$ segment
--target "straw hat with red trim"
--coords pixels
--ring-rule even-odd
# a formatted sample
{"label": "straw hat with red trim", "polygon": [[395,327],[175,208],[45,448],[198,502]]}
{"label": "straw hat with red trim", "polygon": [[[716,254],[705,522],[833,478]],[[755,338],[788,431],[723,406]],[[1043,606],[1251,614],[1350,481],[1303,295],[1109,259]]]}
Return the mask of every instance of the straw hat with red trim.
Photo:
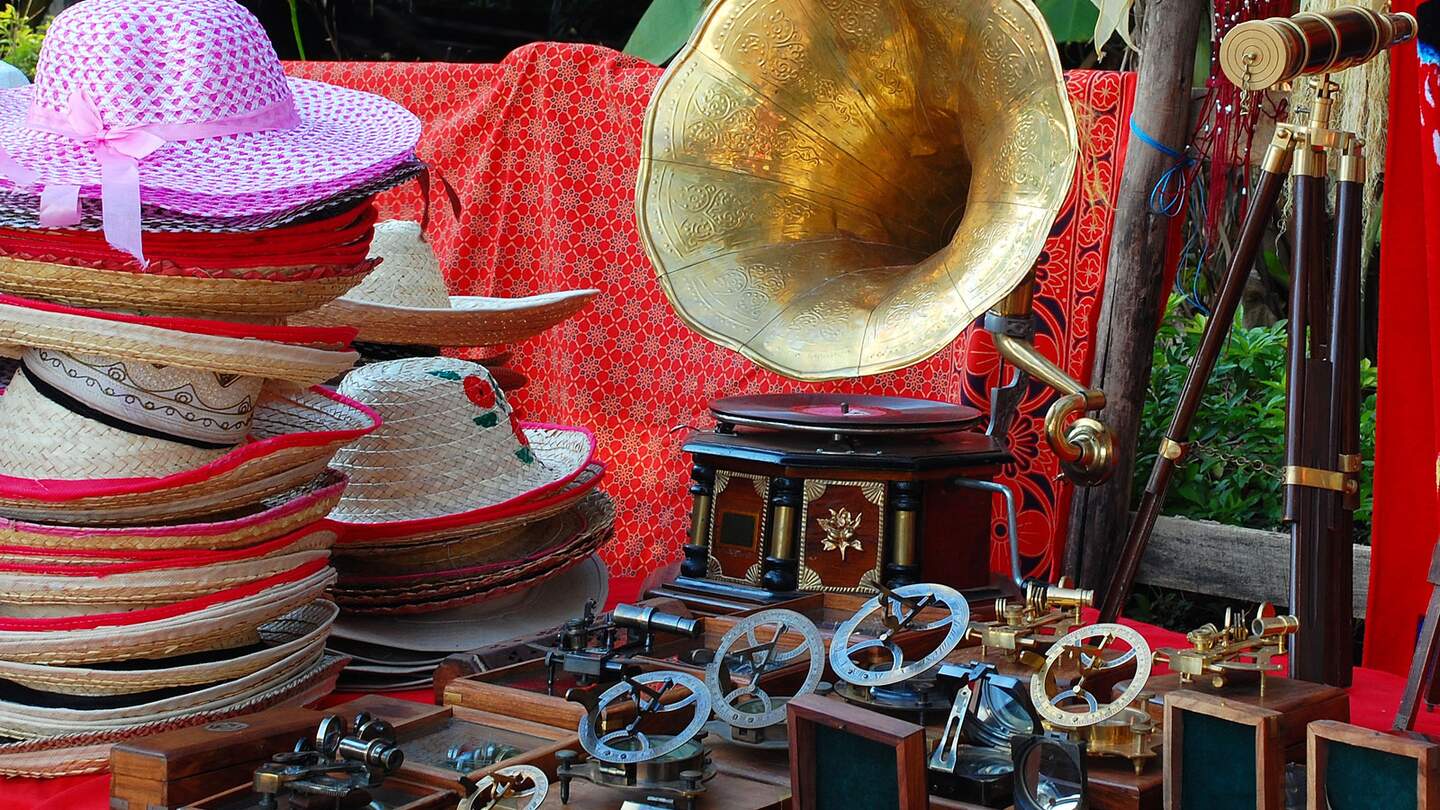
{"label": "straw hat with red trim", "polygon": [[570,317],[584,307],[599,290],[580,289],[516,298],[449,296],[440,264],[430,244],[424,240],[419,222],[392,220],[377,224],[369,255],[381,263],[353,289],[323,307],[291,317],[291,323],[325,326],[356,326],[359,340],[370,343],[444,347],[492,346],[531,338]]}
{"label": "straw hat with red trim", "polygon": [[170,603],[183,599],[203,596],[296,569],[318,560],[327,560],[336,532],[321,522],[286,536],[249,547],[224,551],[179,553],[163,558],[84,564],[25,561],[0,563],[0,616],[34,617],[106,612]]}
{"label": "straw hat with red trim", "polygon": [[267,326],[178,318],[123,315],[0,296],[0,343],[20,348],[21,367],[0,399],[0,513],[11,519],[78,525],[154,524],[242,509],[250,512],[259,501],[305,484],[322,472],[337,447],[376,427],[374,412],[320,389],[301,390],[295,384],[320,382],[348,368],[357,357],[347,344],[354,331]]}
{"label": "straw hat with red trim", "polygon": [[86,565],[109,562],[126,562],[169,558],[193,549],[223,550],[267,542],[321,520],[339,500],[346,478],[337,471],[327,469],[301,486],[261,500],[221,519],[203,522],[101,527],[37,523],[0,518],[0,563],[19,562]]}
{"label": "straw hat with red trim", "polygon": [[160,233],[148,235],[149,263],[145,265],[108,245],[100,231],[0,229],[0,291],[73,306],[128,309],[142,301],[150,312],[201,313],[220,316],[282,316],[321,306],[355,286],[376,263],[366,256],[376,216],[373,204],[366,203],[318,220],[255,233]]}
{"label": "straw hat with red trim", "polygon": [[478,532],[490,522],[529,514],[554,500],[572,504],[589,491],[598,475],[586,486],[569,486],[584,476],[596,456],[594,434],[582,428],[519,422],[498,385],[483,365],[453,358],[425,357],[376,363],[350,372],[341,384],[339,393],[375,410],[383,420],[381,427],[340,449],[332,463],[351,480],[330,519],[343,525],[345,539],[414,538],[442,539]]}

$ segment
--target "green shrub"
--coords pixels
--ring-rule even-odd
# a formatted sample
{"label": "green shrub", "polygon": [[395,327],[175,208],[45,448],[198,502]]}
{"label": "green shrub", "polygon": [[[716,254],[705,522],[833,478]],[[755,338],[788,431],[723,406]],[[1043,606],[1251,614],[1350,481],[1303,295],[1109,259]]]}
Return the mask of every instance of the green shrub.
{"label": "green shrub", "polygon": [[28,2],[24,11],[18,9],[12,4],[6,4],[0,11],[0,59],[18,68],[33,80],[44,36],[50,21],[31,13]]}
{"label": "green shrub", "polygon": [[[1280,480],[1284,446],[1287,343],[1284,321],[1269,327],[1242,328],[1239,316],[1206,388],[1201,407],[1191,426],[1191,454],[1173,477],[1164,513],[1261,529],[1281,529],[1282,498]],[[1160,438],[1170,422],[1190,361],[1196,352],[1207,317],[1182,313],[1177,296],[1171,298],[1157,338],[1151,382],[1143,414],[1135,484],[1137,498],[1148,480]],[[1368,542],[1373,470],[1376,371],[1369,361],[1362,361],[1362,447],[1361,506],[1356,515],[1361,541]]]}

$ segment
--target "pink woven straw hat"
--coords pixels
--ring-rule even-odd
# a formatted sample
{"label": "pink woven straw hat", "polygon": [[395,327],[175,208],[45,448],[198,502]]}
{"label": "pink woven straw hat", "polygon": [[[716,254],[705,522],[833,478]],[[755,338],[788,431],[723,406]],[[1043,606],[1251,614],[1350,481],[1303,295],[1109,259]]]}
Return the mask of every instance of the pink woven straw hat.
{"label": "pink woven straw hat", "polygon": [[402,107],[378,96],[316,82],[286,78],[270,41],[254,16],[234,0],[87,0],[58,15],[48,29],[33,86],[0,91],[0,145],[6,154],[0,187],[41,194],[41,226],[64,227],[79,223],[81,198],[101,198],[107,240],[140,258],[141,201],[178,212],[209,217],[232,217],[280,212],[343,193],[411,159],[420,131],[420,121]]}

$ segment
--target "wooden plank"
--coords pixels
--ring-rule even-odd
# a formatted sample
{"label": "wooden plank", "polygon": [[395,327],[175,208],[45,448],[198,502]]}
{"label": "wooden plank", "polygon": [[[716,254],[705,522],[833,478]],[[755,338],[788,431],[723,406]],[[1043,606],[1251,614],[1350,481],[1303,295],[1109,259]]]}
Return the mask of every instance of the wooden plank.
{"label": "wooden plank", "polygon": [[[1175,165],[1175,159],[1131,136],[1119,189],[1089,385],[1106,393],[1106,404],[1099,417],[1114,433],[1114,470],[1110,481],[1095,487],[1076,487],[1072,503],[1064,569],[1084,587],[1105,588],[1126,540],[1134,463],[1142,412],[1150,379],[1154,343],[1165,294],[1163,267],[1171,219],[1150,209],[1151,192],[1164,173]],[[1131,125],[1172,150],[1182,151],[1191,133],[1190,119],[1195,47],[1209,4],[1201,0],[1148,0],[1139,34],[1140,57]]]}
{"label": "wooden plank", "polygon": [[[1290,539],[1288,534],[1171,517],[1160,517],[1139,571],[1137,581],[1147,584],[1251,601],[1288,605]],[[1352,616],[1364,618],[1370,577],[1370,546],[1355,545],[1353,549],[1354,580],[1353,585]]]}

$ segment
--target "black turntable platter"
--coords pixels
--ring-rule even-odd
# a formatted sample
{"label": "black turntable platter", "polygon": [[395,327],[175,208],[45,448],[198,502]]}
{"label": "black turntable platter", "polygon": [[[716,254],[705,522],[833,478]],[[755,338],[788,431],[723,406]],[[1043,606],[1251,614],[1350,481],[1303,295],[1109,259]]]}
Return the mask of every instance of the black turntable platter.
{"label": "black turntable platter", "polygon": [[800,430],[835,434],[900,433],[939,433],[974,429],[982,417],[979,411],[967,406],[921,399],[857,394],[814,393],[810,394],[773,394],[729,397],[712,401],[710,411],[721,425],[758,427],[782,430]]}

